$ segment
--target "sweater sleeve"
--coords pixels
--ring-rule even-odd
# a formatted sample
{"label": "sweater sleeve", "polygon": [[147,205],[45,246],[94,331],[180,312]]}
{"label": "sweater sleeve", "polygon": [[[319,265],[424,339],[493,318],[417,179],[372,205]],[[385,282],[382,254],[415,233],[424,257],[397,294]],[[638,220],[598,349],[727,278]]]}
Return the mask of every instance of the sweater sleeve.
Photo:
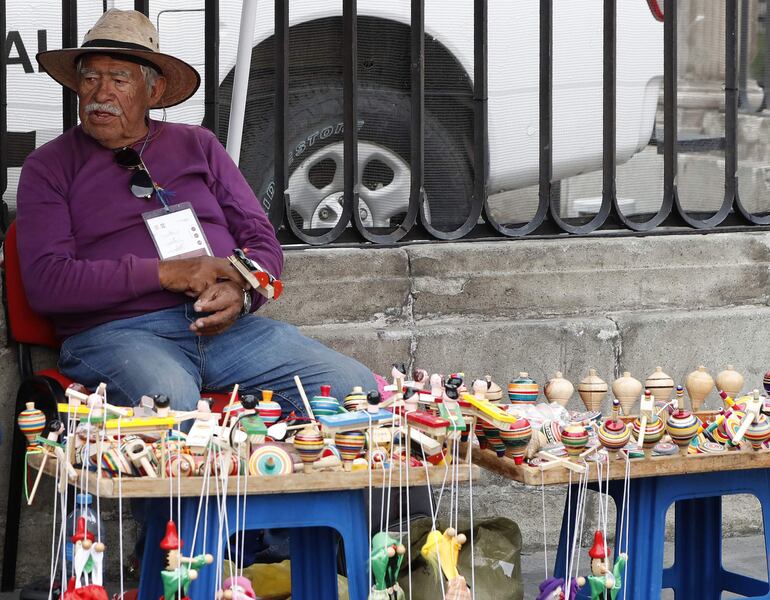
{"label": "sweater sleeve", "polygon": [[17,197],[17,212],[18,249],[25,292],[32,308],[42,314],[56,314],[79,313],[109,309],[129,300],[161,289],[158,271],[158,260],[128,254],[116,260],[78,260],[67,198],[67,184],[56,168],[50,168],[33,156],[25,162],[19,183]]}
{"label": "sweater sleeve", "polygon": [[[283,252],[274,230],[254,193],[238,168],[214,134],[208,130],[199,128],[201,144],[208,158],[211,176],[210,186],[222,207],[231,234],[240,248],[245,249],[248,255],[275,277],[280,277],[283,267]],[[265,303],[265,297],[255,293],[253,297],[253,310]]]}

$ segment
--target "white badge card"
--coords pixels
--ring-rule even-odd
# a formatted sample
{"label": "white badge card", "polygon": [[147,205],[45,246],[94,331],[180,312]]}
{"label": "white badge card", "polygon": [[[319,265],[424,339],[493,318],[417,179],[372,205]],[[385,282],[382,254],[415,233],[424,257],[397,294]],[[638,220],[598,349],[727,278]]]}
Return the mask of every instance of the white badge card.
{"label": "white badge card", "polygon": [[165,208],[145,213],[142,216],[155,245],[161,260],[185,258],[200,256],[213,256],[212,252],[196,214],[188,201]]}

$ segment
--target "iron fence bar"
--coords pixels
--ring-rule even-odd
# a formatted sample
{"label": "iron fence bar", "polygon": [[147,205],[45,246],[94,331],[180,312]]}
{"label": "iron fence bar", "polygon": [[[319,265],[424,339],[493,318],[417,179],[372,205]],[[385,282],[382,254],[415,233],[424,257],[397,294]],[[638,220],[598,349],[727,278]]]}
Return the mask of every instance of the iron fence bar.
{"label": "iron fence bar", "polygon": [[545,205],[549,210],[549,214],[554,215],[551,206],[553,166],[553,37],[553,0],[540,0],[539,43],[540,47],[539,60],[539,203],[539,210]]}
{"label": "iron fence bar", "polygon": [[149,0],[134,0],[134,10],[141,12],[147,16],[149,16]]}
{"label": "iron fence bar", "polygon": [[274,26],[275,48],[275,125],[274,152],[274,181],[275,191],[268,207],[264,207],[264,198],[260,199],[275,230],[278,230],[286,213],[284,209],[284,195],[287,188],[287,174],[286,161],[287,137],[286,122],[288,111],[288,65],[289,43],[289,0],[275,0],[275,22]]}
{"label": "iron fence bar", "polygon": [[[344,198],[340,218],[332,229],[323,234],[315,236],[304,233],[291,216],[288,194],[285,198],[287,217],[285,221],[294,235],[303,242],[316,246],[330,243],[340,237],[350,222],[353,212],[358,213],[358,186],[357,178],[358,155],[357,150],[358,138],[356,125],[358,116],[357,101],[357,0],[343,0],[343,73],[343,132]],[[355,222],[360,231],[364,227],[358,217]]]}
{"label": "iron fence bar", "polygon": [[[77,47],[78,43],[77,22],[77,0],[63,0],[62,5],[62,46],[65,48],[72,48]],[[75,92],[64,86],[62,88],[62,118],[63,132],[76,125],[78,121],[77,104],[77,97]]]}
{"label": "iron fence bar", "polygon": [[[489,198],[485,199],[483,218],[495,231],[509,237],[520,237],[537,230],[543,223],[548,213],[549,198],[540,192],[543,188],[542,180],[538,193],[538,207],[532,218],[525,224],[515,227],[498,222],[493,216],[488,203]],[[550,26],[546,34],[542,19],[545,13],[546,19],[550,24],[550,18],[547,13],[543,11],[541,0],[540,47],[540,90],[545,86],[550,87],[551,81],[551,43],[547,39],[545,44],[548,49],[547,56],[543,56],[544,41],[543,35],[551,36]],[[547,162],[542,155],[542,148],[550,146],[551,133],[550,108],[545,111],[542,104],[543,96],[541,92],[540,99],[541,103],[539,116],[540,138],[540,163],[541,167],[540,174],[543,174],[542,166]],[[544,131],[548,137],[548,141],[544,143],[543,139]],[[548,192],[550,196],[550,173],[547,184],[549,188]],[[543,82],[544,74],[548,81],[547,86]]]}
{"label": "iron fence bar", "polygon": [[748,83],[748,49],[749,27],[749,0],[741,0],[740,13],[739,49],[738,90],[738,107],[748,111],[751,109],[747,91]]}
{"label": "iron fence bar", "polygon": [[604,0],[603,12],[603,131],[602,188],[602,203],[600,211],[606,210],[608,215],[613,206],[619,216],[621,214],[617,204],[616,173],[617,164],[616,153],[617,126],[616,113],[616,87],[617,33],[617,13],[616,0]]}
{"label": "iron fence bar", "polygon": [[473,85],[474,153],[474,176],[473,195],[470,210],[465,222],[453,231],[443,231],[436,228],[429,223],[424,211],[421,213],[423,227],[434,237],[441,240],[456,240],[462,238],[476,227],[484,209],[486,199],[488,167],[488,20],[488,0],[474,0],[474,62]]}
{"label": "iron fence bar", "polygon": [[765,44],[763,62],[763,100],[759,110],[770,110],[770,1],[765,0],[764,23],[764,40]]}
{"label": "iron fence bar", "polygon": [[401,224],[393,230],[384,234],[375,233],[366,227],[361,220],[358,208],[353,211],[353,217],[358,231],[368,241],[380,244],[392,244],[404,238],[414,226],[421,210],[424,196],[424,21],[425,14],[424,0],[412,0],[411,5],[410,50],[410,146],[411,150],[410,169],[410,188],[407,212]]}
{"label": "iron fence bar", "polygon": [[674,222],[684,218],[679,201],[677,185],[678,157],[678,150],[677,146],[678,138],[678,48],[677,31],[678,11],[677,0],[665,0],[664,5],[664,137],[663,141],[664,163],[664,181],[663,204],[671,207],[676,206],[677,212],[668,220]]}
{"label": "iron fence bar", "polygon": [[219,0],[205,0],[204,7],[204,30],[205,34],[204,49],[204,75],[205,79],[204,96],[204,112],[203,125],[218,136],[219,130],[219,47],[220,43],[219,34]]}

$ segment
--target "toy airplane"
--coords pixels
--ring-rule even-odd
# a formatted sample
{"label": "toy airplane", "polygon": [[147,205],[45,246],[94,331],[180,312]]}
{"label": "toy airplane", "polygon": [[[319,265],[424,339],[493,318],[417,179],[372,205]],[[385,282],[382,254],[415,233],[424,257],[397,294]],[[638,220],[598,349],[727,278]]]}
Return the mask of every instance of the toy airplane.
{"label": "toy airplane", "polygon": [[420,410],[407,411],[403,406],[395,406],[388,409],[399,415],[406,415],[407,424],[412,428],[434,437],[443,437],[447,435],[447,430],[450,426],[450,422],[447,418],[438,417],[429,412]]}
{"label": "toy airplane", "polygon": [[394,415],[391,411],[380,408],[373,412],[362,410],[332,415],[319,416],[318,420],[324,432],[329,433],[366,429],[370,424],[383,425],[389,425],[393,423]]}
{"label": "toy airplane", "polygon": [[253,288],[269,300],[272,299],[278,299],[282,291],[282,282],[271,274],[252,259],[246,256],[244,252],[240,249],[236,248],[228,259],[235,268]]}
{"label": "toy airplane", "polygon": [[465,405],[466,410],[470,407],[470,413],[479,419],[487,422],[499,429],[505,430],[509,430],[511,425],[517,422],[517,418],[507,413],[497,406],[492,404],[486,400],[481,400],[468,393],[463,393],[461,406]]}

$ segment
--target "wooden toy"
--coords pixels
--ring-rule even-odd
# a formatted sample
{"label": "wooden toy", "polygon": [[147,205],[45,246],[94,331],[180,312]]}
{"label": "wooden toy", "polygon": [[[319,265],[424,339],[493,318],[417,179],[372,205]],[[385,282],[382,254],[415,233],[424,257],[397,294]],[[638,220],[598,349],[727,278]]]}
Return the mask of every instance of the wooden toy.
{"label": "wooden toy", "polygon": [[520,419],[508,430],[498,430],[505,448],[505,456],[513,459],[516,464],[522,464],[529,443],[532,436],[532,429],[529,422],[525,419]]}
{"label": "wooden toy", "polygon": [[604,421],[599,428],[597,433],[600,444],[609,451],[620,452],[627,444],[631,435],[631,427],[619,418],[619,402],[616,398],[613,402],[612,416]]}
{"label": "wooden toy", "polygon": [[184,542],[178,536],[175,523],[170,520],[167,524],[165,537],[160,541],[160,548],[166,552],[166,562],[165,567],[161,572],[164,594],[164,600],[182,600],[188,597],[190,583],[197,578],[199,569],[213,563],[213,556],[209,554],[203,554],[193,557],[184,557],[181,550]]}
{"label": "wooden toy", "polygon": [[455,588],[452,597],[461,600],[471,599],[470,593],[464,580],[458,572],[457,567],[460,549],[466,542],[466,537],[463,533],[458,534],[454,528],[448,528],[442,533],[436,529],[431,531],[421,549],[421,554],[431,567],[435,573],[442,573],[447,580],[449,586]]}
{"label": "wooden toy", "polygon": [[623,376],[616,379],[612,384],[612,391],[615,397],[620,403],[624,415],[628,416],[632,414],[633,408],[637,400],[641,395],[643,391],[643,387],[641,382],[630,375],[630,372],[626,371]]}
{"label": "wooden toy", "polygon": [[587,578],[588,585],[590,586],[591,600],[601,600],[610,599],[615,600],[620,592],[622,585],[622,580],[628,556],[624,553],[620,553],[613,567],[610,550],[606,545],[601,531],[596,531],[594,537],[594,543],[589,552],[591,560],[591,574]]}
{"label": "wooden toy", "polygon": [[269,300],[273,299],[277,300],[282,293],[283,287],[282,281],[276,278],[263,268],[255,261],[244,253],[248,250],[234,249],[234,254],[228,257],[228,260],[252,288]]}
{"label": "wooden toy", "polygon": [[675,410],[666,420],[666,429],[672,440],[679,448],[682,455],[686,455],[691,441],[698,433],[700,426],[699,420],[690,412],[681,407]]}
{"label": "wooden toy", "polygon": [[654,399],[649,390],[645,390],[645,392],[641,399],[640,410],[640,416],[634,420],[632,427],[634,436],[640,449],[644,447],[647,434],[648,425],[654,418],[661,422],[655,428],[661,430],[660,436],[652,442],[647,441],[649,448],[663,436],[664,427],[661,419],[653,416],[654,404]]}
{"label": "wooden toy", "polygon": [[370,561],[374,583],[368,600],[390,600],[394,598],[404,598],[404,593],[398,582],[399,573],[401,568],[406,550],[405,546],[385,532],[381,531],[372,536]]}
{"label": "wooden toy", "polygon": [[293,472],[293,462],[289,454],[282,448],[278,446],[268,444],[259,447],[252,452],[248,462],[248,471],[250,475],[269,476],[285,475]]}
{"label": "wooden toy", "polygon": [[534,379],[530,378],[527,372],[520,372],[518,377],[508,384],[508,396],[511,404],[532,405],[536,403],[539,393],[539,387]]}
{"label": "wooden toy", "polygon": [[549,577],[539,585],[539,593],[535,600],[563,600],[568,597],[572,599],[576,599],[580,590],[585,584],[585,577],[574,577],[570,580],[569,591],[566,590],[564,578]]}
{"label": "wooden toy", "polygon": [[753,450],[758,451],[763,449],[764,445],[770,438],[770,418],[769,420],[765,414],[760,414],[758,418],[754,419],[744,434],[745,439],[751,444]]}
{"label": "wooden toy", "polygon": [[101,542],[94,542],[95,539],[93,533],[88,531],[85,518],[81,516],[77,518],[75,534],[70,538],[73,544],[72,555],[72,562],[73,576],[70,584],[73,590],[83,590],[79,595],[86,598],[101,597],[103,578],[102,566],[105,547]]}
{"label": "wooden toy", "polygon": [[685,380],[685,387],[690,398],[693,413],[699,410],[706,398],[714,387],[714,380],[708,372],[705,367],[701,365],[687,376]]}
{"label": "wooden toy", "polygon": [[731,441],[731,445],[738,445],[753,421],[758,420],[763,406],[763,402],[758,390],[754,390],[753,396],[750,397],[745,404],[744,410],[745,414],[741,422],[738,430],[733,437]]}
{"label": "wooden toy", "polygon": [[35,407],[34,402],[27,402],[24,410],[20,412],[17,418],[17,423],[19,428],[27,440],[27,449],[38,448],[38,437],[45,427],[46,422],[46,418],[43,412]]}
{"label": "wooden toy", "polygon": [[651,391],[651,393],[659,402],[666,403],[670,400],[672,392],[674,388],[674,381],[670,376],[663,372],[662,367],[657,366],[654,371],[647,378],[644,383],[644,388]]}
{"label": "wooden toy", "polygon": [[345,432],[337,432],[334,436],[334,443],[339,452],[343,464],[343,468],[347,471],[351,471],[353,461],[360,456],[364,449],[366,440],[364,433],[360,431],[347,431]]}
{"label": "wooden toy", "polygon": [[734,370],[733,365],[728,365],[726,369],[718,373],[716,377],[716,384],[717,390],[723,391],[733,397],[737,397],[742,390],[744,383],[744,378],[738,371]]}
{"label": "wooden toy", "polygon": [[340,431],[346,431],[364,429],[372,425],[383,426],[393,424],[394,412],[374,406],[375,413],[368,410],[361,410],[350,413],[346,412],[330,415],[319,415],[318,420],[323,432],[330,435]]}
{"label": "wooden toy", "polygon": [[302,461],[305,473],[312,473],[313,469],[313,463],[319,459],[324,446],[323,438],[318,428],[313,425],[309,425],[296,434],[294,438],[294,446],[299,454]]}
{"label": "wooden toy", "polygon": [[365,410],[367,403],[367,396],[362,387],[360,386],[354,386],[352,390],[344,399],[343,406],[348,411]]}
{"label": "wooden toy", "polygon": [[488,401],[495,403],[501,401],[503,396],[503,391],[501,387],[496,383],[492,381],[491,376],[488,375],[485,377],[486,387],[487,385],[485,394]]}
{"label": "wooden toy", "polygon": [[505,447],[499,429],[494,425],[486,421],[482,421],[482,425],[487,446],[496,453],[498,457],[503,457],[505,454]]}
{"label": "wooden toy", "polygon": [[571,382],[564,378],[561,371],[557,371],[554,377],[549,380],[544,387],[544,393],[549,402],[556,402],[565,408],[574,393],[574,387]]}
{"label": "wooden toy", "polygon": [[588,440],[588,431],[584,425],[576,423],[570,423],[562,429],[561,438],[563,444],[569,456],[574,459],[579,457],[581,453],[585,450]]}
{"label": "wooden toy", "polygon": [[132,463],[137,468],[142,470],[145,476],[153,478],[159,477],[151,460],[151,453],[145,442],[141,439],[135,436],[130,438],[126,438],[123,443],[121,450]]}
{"label": "wooden toy", "polygon": [[257,596],[253,589],[251,582],[247,577],[241,576],[233,576],[225,579],[222,584],[222,590],[217,595],[217,600],[256,600]]}
{"label": "wooden toy", "polygon": [[65,430],[63,423],[56,418],[48,423],[48,428],[49,432],[44,440],[40,440],[40,446],[44,452],[42,462],[27,501],[28,506],[32,504],[49,456],[53,454],[59,462],[59,466],[66,469],[70,480],[75,480],[77,477],[77,473],[72,465],[67,461],[59,439]]}
{"label": "wooden toy", "polygon": [[588,411],[597,411],[601,410],[601,405],[607,393],[608,389],[607,383],[598,376],[596,369],[590,367],[588,376],[581,380],[577,388],[578,392]]}
{"label": "wooden toy", "polygon": [[770,372],[766,372],[764,376],[763,377],[763,386],[766,393],[766,394],[770,395]]}
{"label": "wooden toy", "polygon": [[516,422],[517,418],[507,413],[499,407],[486,400],[480,400],[470,394],[465,393],[461,395],[462,400],[461,407],[469,414],[500,429],[508,429],[512,424]]}

